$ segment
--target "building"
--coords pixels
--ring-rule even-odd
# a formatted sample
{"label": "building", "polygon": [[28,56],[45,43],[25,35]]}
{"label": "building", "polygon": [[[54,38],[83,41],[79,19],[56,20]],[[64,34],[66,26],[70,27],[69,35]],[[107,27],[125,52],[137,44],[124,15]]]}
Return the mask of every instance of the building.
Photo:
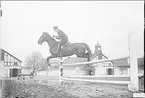
{"label": "building", "polygon": [[[130,68],[129,59],[127,58],[123,59],[120,59],[109,62],[99,63],[95,65],[94,65],[96,70],[95,75],[130,75]],[[140,58],[137,59],[138,65],[138,72],[139,74],[143,74],[144,72],[144,57]]]}
{"label": "building", "polygon": [[0,76],[5,77],[16,77],[20,72],[21,74],[21,63],[22,61],[17,58],[3,49],[0,49],[0,69],[1,73]]}
{"label": "building", "polygon": [[[112,60],[112,61],[101,63],[93,64],[93,65],[95,68],[95,76],[102,75],[130,75],[130,69],[129,58],[125,58],[125,59]],[[144,57],[140,58],[137,59],[138,64],[138,68],[139,70],[138,69],[139,74],[143,74],[144,72],[143,67],[144,69]],[[92,60],[97,60],[108,59],[108,57],[103,54],[101,54],[97,56]],[[101,51],[101,46],[99,43],[97,44],[99,48],[100,47],[101,52],[102,50]]]}
{"label": "building", "polygon": [[[95,70],[94,74],[95,76],[102,75],[110,75],[114,74],[113,66],[113,62],[111,61],[108,62],[100,63],[93,64]],[[107,59],[109,58],[102,53],[101,54],[95,57],[92,61],[96,60],[100,60]],[[101,45],[100,46],[99,42],[97,42],[97,46],[101,52],[102,52]]]}

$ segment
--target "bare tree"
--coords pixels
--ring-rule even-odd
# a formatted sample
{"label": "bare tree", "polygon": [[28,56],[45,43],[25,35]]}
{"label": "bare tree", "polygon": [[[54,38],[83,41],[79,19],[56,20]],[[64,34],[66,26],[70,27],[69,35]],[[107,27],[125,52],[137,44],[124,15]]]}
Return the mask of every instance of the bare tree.
{"label": "bare tree", "polygon": [[44,59],[43,58],[40,52],[32,52],[31,54],[27,56],[24,62],[24,65],[26,66],[22,67],[29,70],[32,70],[32,75],[34,75],[36,71],[41,70],[47,70],[48,66],[47,68],[47,61]]}
{"label": "bare tree", "polygon": [[44,71],[48,70],[48,66],[47,61],[46,59],[42,58],[40,62],[40,69],[38,70],[43,70]]}

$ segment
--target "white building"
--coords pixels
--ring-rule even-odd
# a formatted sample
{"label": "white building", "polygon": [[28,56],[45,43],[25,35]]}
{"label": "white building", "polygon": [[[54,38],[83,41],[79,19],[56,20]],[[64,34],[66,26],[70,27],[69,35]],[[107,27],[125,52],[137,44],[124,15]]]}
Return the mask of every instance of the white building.
{"label": "white building", "polygon": [[22,61],[17,58],[9,53],[3,49],[0,49],[0,77],[16,77],[20,72],[21,74],[21,63]]}

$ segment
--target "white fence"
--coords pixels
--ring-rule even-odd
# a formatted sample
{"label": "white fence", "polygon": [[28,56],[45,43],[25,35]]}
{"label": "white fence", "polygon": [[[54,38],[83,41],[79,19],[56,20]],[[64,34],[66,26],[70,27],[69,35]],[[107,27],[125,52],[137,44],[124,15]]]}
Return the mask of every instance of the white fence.
{"label": "white fence", "polygon": [[67,80],[82,81],[93,82],[106,83],[110,83],[113,84],[111,83],[116,84],[128,84],[126,85],[130,84],[130,76],[128,75],[104,75],[102,76],[76,76],[62,77],[62,80]]}
{"label": "white fence", "polygon": [[[129,90],[133,91],[131,92],[135,92],[139,91],[139,85],[138,70],[137,59],[134,48],[132,41],[131,42],[132,38],[131,40],[129,36],[129,53],[130,55],[128,57],[118,58],[103,60],[99,60],[87,62],[78,63],[68,64],[63,64],[63,62],[62,58],[59,58],[58,62],[59,64],[60,70],[59,77],[60,75],[59,79],[60,83],[64,80],[70,80],[81,81],[96,82],[109,83],[124,84],[128,84]],[[127,58],[129,59],[130,67],[130,76],[128,76],[129,80],[125,81],[107,80],[111,77],[103,77],[107,79],[102,80],[96,80],[98,79],[93,80],[89,78],[88,79],[84,79],[84,77],[80,78],[82,79],[78,78],[76,80],[76,76],[75,78],[70,77],[72,78],[68,77],[70,78],[63,77],[63,67],[70,66],[82,66],[86,64],[102,63],[105,62],[117,60],[124,59]],[[114,75],[114,77],[113,75],[114,79],[118,77]],[[126,77],[122,77],[122,79],[124,78]]]}
{"label": "white fence", "polygon": [[[135,77],[134,76],[130,76],[133,74],[127,75],[116,75],[106,76],[108,75],[104,76],[76,76],[72,77],[74,76],[67,77],[63,77],[63,67],[74,66],[74,65],[77,66],[82,66],[86,64],[102,63],[105,62],[117,60],[129,58],[131,61],[131,58],[127,57],[122,57],[124,58],[111,59],[103,60],[99,60],[87,62],[78,63],[70,64],[63,64],[63,61],[60,57],[59,64],[60,68],[60,72],[59,74],[60,78],[58,79],[60,79],[60,83],[65,80],[69,80],[80,81],[97,82],[106,83],[121,84],[125,84],[129,85],[129,89],[132,91],[136,91],[138,88],[139,87],[135,88],[135,85],[132,84],[136,81],[133,81],[132,83],[131,77]],[[138,78],[138,73],[136,73],[137,77]],[[136,79],[137,82],[139,80],[137,79]],[[113,77],[112,78],[112,79],[109,78]],[[130,67],[131,69],[131,66]]]}

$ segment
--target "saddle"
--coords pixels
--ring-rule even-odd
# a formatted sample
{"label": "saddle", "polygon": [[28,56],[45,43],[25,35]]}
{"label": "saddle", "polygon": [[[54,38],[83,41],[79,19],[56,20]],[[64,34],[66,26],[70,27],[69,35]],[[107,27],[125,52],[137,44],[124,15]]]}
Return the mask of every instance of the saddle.
{"label": "saddle", "polygon": [[70,42],[68,42],[63,45],[61,46],[65,46],[70,44]]}
{"label": "saddle", "polygon": [[[59,51],[64,47],[70,44],[70,42],[65,43],[63,46],[62,44]],[[54,43],[53,47],[55,45]]]}
{"label": "saddle", "polygon": [[70,42],[65,43],[63,46],[62,44],[60,50],[64,47],[70,44]]}

